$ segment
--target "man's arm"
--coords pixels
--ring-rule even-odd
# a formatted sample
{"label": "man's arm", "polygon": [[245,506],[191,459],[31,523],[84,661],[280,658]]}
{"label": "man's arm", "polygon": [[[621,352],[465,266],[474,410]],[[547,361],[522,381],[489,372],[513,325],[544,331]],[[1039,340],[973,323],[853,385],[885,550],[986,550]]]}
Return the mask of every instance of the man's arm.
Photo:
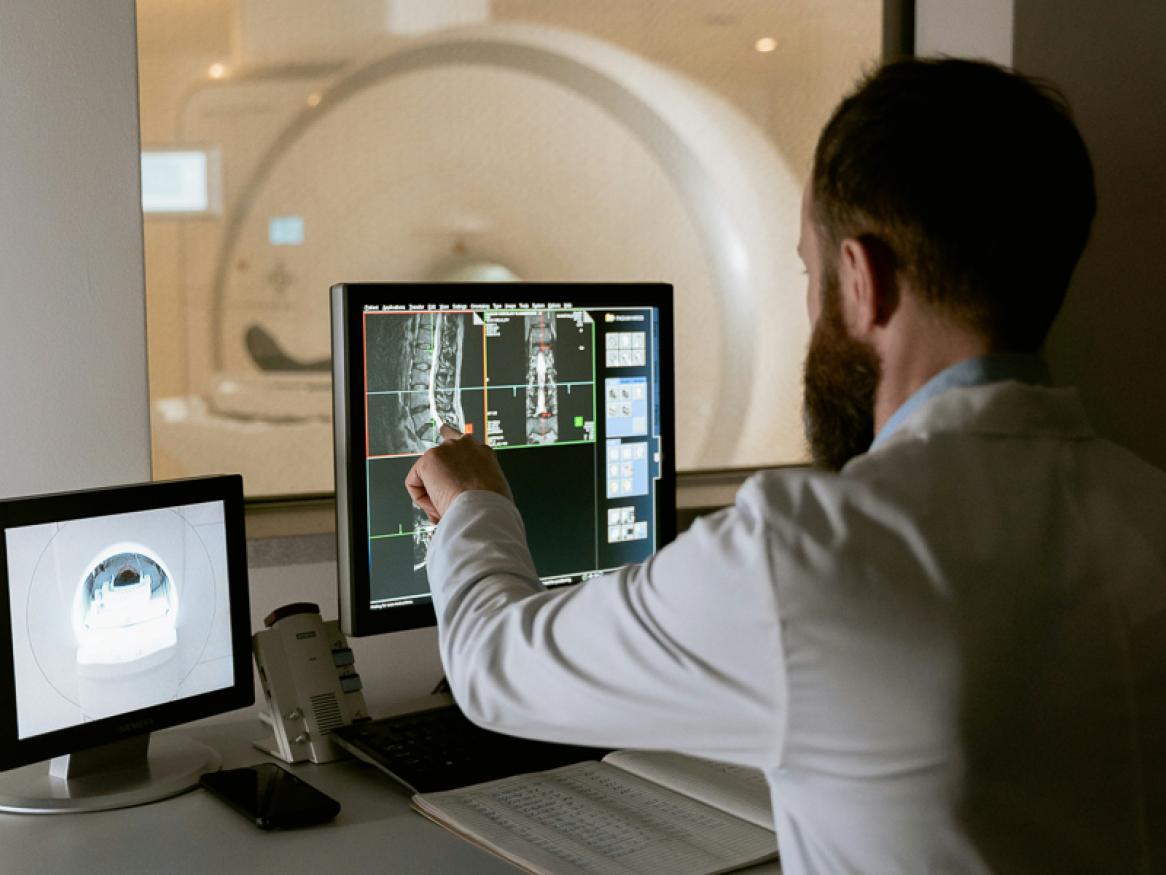
{"label": "man's arm", "polygon": [[631,566],[574,587],[546,591],[539,582],[526,544],[523,523],[512,501],[495,491],[463,491],[444,509],[429,554],[429,576],[439,623],[441,655],[456,698],[467,715],[484,726],[512,734],[599,746],[675,749],[758,765],[774,765],[781,747],[786,699],[780,633],[763,523],[748,500],[703,521],[641,566]]}

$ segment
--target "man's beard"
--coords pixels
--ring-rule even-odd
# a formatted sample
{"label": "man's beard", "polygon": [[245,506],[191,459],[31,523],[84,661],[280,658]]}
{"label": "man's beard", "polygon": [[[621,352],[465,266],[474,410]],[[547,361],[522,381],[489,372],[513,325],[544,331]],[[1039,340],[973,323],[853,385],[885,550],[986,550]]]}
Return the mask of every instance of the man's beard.
{"label": "man's beard", "polygon": [[822,293],[822,311],[812,334],[804,368],[804,427],[813,463],[818,467],[838,472],[852,458],[868,450],[874,438],[874,401],[880,374],[880,363],[874,348],[849,336],[842,318],[837,276],[832,274],[827,277]]}

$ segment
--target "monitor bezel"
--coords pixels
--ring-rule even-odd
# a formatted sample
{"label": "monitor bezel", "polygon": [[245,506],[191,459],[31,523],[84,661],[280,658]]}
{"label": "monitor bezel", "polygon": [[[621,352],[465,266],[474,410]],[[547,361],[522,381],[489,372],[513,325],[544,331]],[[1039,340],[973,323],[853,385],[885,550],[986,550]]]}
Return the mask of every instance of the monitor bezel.
{"label": "monitor bezel", "polygon": [[[250,640],[251,630],[243,504],[243,481],[240,475],[217,476],[111,487],[0,500],[0,636],[7,636],[8,647],[0,646],[0,770],[6,770],[253,705],[254,695]],[[18,734],[6,531],[11,528],[117,514],[169,508],[215,501],[223,503],[234,683],[230,687],[144,708],[23,739]]]}
{"label": "monitor bezel", "polygon": [[[447,304],[505,297],[507,301],[546,301],[569,302],[573,308],[590,309],[635,306],[658,308],[658,351],[660,366],[661,469],[656,493],[655,512],[659,548],[676,538],[676,496],[673,318],[673,286],[665,283],[625,282],[599,283],[577,282],[550,283],[524,282],[498,284],[436,283],[343,283],[332,286],[331,300],[338,579],[341,629],[347,634],[359,637],[435,626],[436,618],[432,603],[400,606],[381,610],[372,610],[367,557],[368,529],[364,447],[365,423],[364,404],[349,404],[350,399],[363,396],[364,360],[362,315],[366,306],[380,304]],[[360,392],[353,396],[354,381]]]}

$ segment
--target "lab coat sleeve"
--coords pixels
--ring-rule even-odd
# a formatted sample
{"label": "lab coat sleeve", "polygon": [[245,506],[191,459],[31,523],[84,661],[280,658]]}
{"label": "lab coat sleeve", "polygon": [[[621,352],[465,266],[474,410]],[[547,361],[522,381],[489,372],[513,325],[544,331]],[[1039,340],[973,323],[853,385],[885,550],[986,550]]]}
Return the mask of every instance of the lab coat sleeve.
{"label": "lab coat sleeve", "polygon": [[546,590],[537,579],[520,515],[511,501],[493,493],[477,491],[461,494],[438,525],[429,555],[429,575],[438,619],[441,656],[456,699],[470,719],[493,730],[521,736],[604,747],[632,747],[677,750],[760,766],[775,764],[781,747],[786,696],[779,623],[764,528],[748,483],[736,506],[706,518],[642,565],[630,566],[573,587]]}

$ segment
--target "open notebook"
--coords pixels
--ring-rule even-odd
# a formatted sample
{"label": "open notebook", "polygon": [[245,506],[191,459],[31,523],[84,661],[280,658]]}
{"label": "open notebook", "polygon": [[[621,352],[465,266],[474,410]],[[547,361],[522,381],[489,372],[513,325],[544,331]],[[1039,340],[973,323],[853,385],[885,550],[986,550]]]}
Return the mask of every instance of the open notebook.
{"label": "open notebook", "polygon": [[414,795],[412,802],[418,811],[471,842],[531,872],[564,875],[576,873],[638,873],[642,875],[712,875],[777,857],[777,850],[767,782],[760,771],[672,753],[619,751],[607,755],[602,762],[589,761],[547,771],[526,774],[450,791]]}

